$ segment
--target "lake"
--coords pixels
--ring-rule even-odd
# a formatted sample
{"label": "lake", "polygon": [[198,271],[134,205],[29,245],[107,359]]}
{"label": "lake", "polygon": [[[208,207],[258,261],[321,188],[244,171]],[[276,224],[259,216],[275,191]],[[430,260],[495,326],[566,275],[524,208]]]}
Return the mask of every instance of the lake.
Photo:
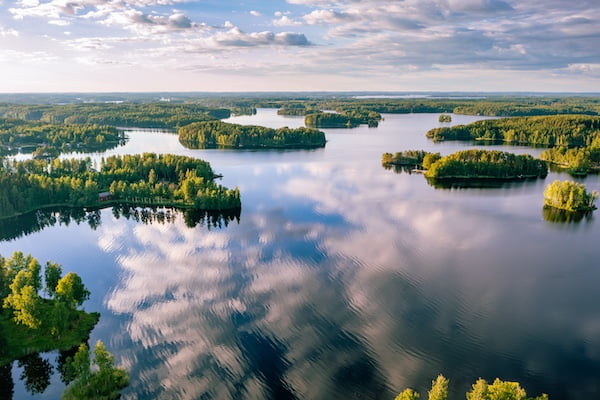
{"label": "lake", "polygon": [[[0,254],[9,257],[16,249],[33,255],[42,263],[51,260],[80,275],[92,294],[84,309],[101,312],[101,319],[89,338],[92,345],[100,338],[131,375],[131,386],[124,391],[124,399],[391,399],[407,386],[426,394],[431,382],[440,372],[450,379],[451,399],[460,399],[477,378],[520,381],[531,397],[546,391],[553,400],[595,399],[600,392],[600,267],[600,225],[597,217],[562,223],[545,219],[542,209],[544,187],[555,179],[572,179],[565,173],[551,172],[546,179],[505,184],[494,188],[433,188],[421,174],[396,173],[381,166],[381,153],[415,149],[450,153],[473,146],[465,142],[434,143],[425,137],[426,130],[440,125],[437,114],[385,115],[378,128],[324,129],[328,142],[324,149],[283,151],[233,150],[189,150],[182,147],[173,133],[130,129],[127,145],[95,156],[95,160],[114,154],[153,152],[189,155],[209,161],[225,186],[241,190],[242,210],[238,221],[202,221],[191,228],[179,211],[163,222],[139,221],[105,208],[87,222],[56,223],[0,243]],[[51,384],[43,394],[30,395],[20,378],[23,368],[13,363],[14,399],[56,399],[63,389],[54,352],[41,355],[52,364]],[[259,109],[257,115],[232,117],[227,121],[276,127],[302,127],[303,117],[281,117],[272,109]],[[493,146],[497,149],[537,155],[542,150],[515,146]],[[600,190],[598,174],[580,180],[591,190]],[[482,117],[452,115],[453,124],[472,122]]]}

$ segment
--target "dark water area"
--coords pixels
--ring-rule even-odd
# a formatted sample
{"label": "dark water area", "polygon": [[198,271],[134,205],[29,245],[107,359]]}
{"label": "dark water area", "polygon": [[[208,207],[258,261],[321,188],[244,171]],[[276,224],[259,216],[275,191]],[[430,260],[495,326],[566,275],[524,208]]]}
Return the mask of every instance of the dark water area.
{"label": "dark water area", "polygon": [[[571,179],[567,174],[552,170],[546,179],[506,183],[492,187],[434,187],[419,173],[398,173],[381,167],[381,153],[420,149],[448,154],[473,145],[459,142],[434,143],[425,137],[426,130],[439,126],[437,114],[385,115],[378,128],[325,129],[328,142],[324,149],[283,151],[187,150],[180,145],[175,134],[156,131],[130,131],[127,145],[93,157],[149,151],[190,155],[209,161],[224,185],[241,189],[242,214],[217,225],[209,218],[194,225],[178,210],[169,210],[169,218],[128,218],[110,208],[98,210],[92,221],[78,215],[79,221],[49,223],[19,235],[14,228],[0,244],[0,255],[9,256],[15,249],[62,264],[64,271],[77,271],[92,294],[84,309],[102,313],[89,343],[100,339],[130,373],[132,385],[124,391],[124,399],[391,399],[407,386],[424,393],[440,372],[450,379],[451,399],[460,399],[477,378],[520,381],[531,397],[544,391],[557,400],[591,399],[600,396],[600,256],[598,216],[566,219],[543,211],[543,189],[555,179]],[[43,394],[30,395],[22,381],[23,367],[13,363],[14,399],[56,399],[63,388],[56,366],[57,352],[40,355],[52,365],[50,384]],[[303,118],[277,116],[275,110],[259,110],[255,116],[232,117],[229,121],[275,127],[303,125]],[[497,149],[537,155],[543,150],[517,146],[493,146]],[[578,179],[592,190],[600,190],[597,174]],[[453,125],[482,118],[452,115]]]}

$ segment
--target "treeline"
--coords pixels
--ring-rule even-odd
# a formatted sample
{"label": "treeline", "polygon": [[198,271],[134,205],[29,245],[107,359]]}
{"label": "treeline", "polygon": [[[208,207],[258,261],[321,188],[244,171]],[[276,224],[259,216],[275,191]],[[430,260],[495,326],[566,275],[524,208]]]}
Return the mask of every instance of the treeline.
{"label": "treeline", "polygon": [[481,140],[502,141],[514,144],[547,146],[551,148],[542,153],[541,158],[545,160],[566,168],[574,174],[585,174],[591,170],[600,169],[600,117],[571,115],[562,115],[560,116],[512,118],[503,119],[479,121],[466,125],[451,127],[436,128],[428,131],[426,136],[436,141],[451,140]]}
{"label": "treeline", "polygon": [[570,96],[558,96],[554,97],[540,96],[489,96],[478,98],[435,98],[355,98],[351,97],[343,98],[337,95],[335,99],[320,98],[256,100],[253,104],[257,107],[274,107],[281,108],[281,115],[304,115],[309,114],[302,109],[311,110],[335,110],[339,112],[350,109],[361,109],[383,113],[449,113],[469,115],[498,116],[502,117],[550,115],[565,114],[577,114],[600,115],[600,97]]}
{"label": "treeline", "polygon": [[391,165],[412,166],[425,169],[425,177],[435,179],[493,179],[504,180],[530,178],[545,177],[549,171],[545,162],[534,158],[529,155],[517,155],[512,153],[493,150],[482,150],[472,149],[457,152],[443,157],[438,153],[430,153],[418,150],[410,150],[393,154],[385,153],[382,157],[382,165],[387,166]]}
{"label": "treeline", "polygon": [[51,161],[41,160],[13,161],[5,160],[0,167],[0,218],[28,212],[47,207],[65,206],[76,207],[101,206],[106,198],[99,197],[102,192],[108,192],[111,201],[136,205],[163,205],[177,207],[188,207],[209,210],[224,210],[242,207],[238,188],[230,190],[214,182],[214,174],[209,164],[205,161],[183,156],[146,154],[140,155],[113,156],[102,160],[99,171],[94,170],[90,159],[55,160]]}
{"label": "treeline", "polygon": [[337,113],[319,112],[307,114],[305,117],[305,126],[324,128],[350,128],[358,126],[362,124],[366,124],[370,127],[377,127],[382,117],[378,112],[361,109],[346,109]]}
{"label": "treeline", "polygon": [[[528,397],[526,391],[522,388],[518,382],[504,381],[497,378],[490,384],[486,380],[479,378],[471,387],[470,391],[466,393],[466,400],[549,400],[548,394],[543,394],[534,398]],[[432,383],[431,388],[427,393],[428,400],[446,400],[448,397],[448,390],[449,380],[440,374]],[[412,389],[408,388],[395,397],[395,400],[416,400],[420,398],[420,394],[416,392]]]}
{"label": "treeline", "polygon": [[115,147],[124,142],[125,137],[122,131],[110,126],[61,124],[34,122],[0,118],[0,153],[9,154],[15,153],[19,150],[33,152],[37,150],[42,156],[45,151],[96,151]]}
{"label": "treeline", "polygon": [[218,147],[235,148],[311,148],[324,147],[326,142],[324,132],[309,128],[302,128],[291,129],[286,127],[275,129],[259,126],[250,126],[226,123],[221,121],[196,122],[178,129],[179,140],[186,148],[214,148]]}
{"label": "treeline", "polygon": [[196,104],[173,104],[161,102],[162,103],[130,103],[112,104],[102,103],[47,105],[32,105],[0,104],[0,117],[59,124],[86,124],[107,125],[121,127],[159,128],[177,128],[195,122],[228,118],[231,114],[230,109],[220,108],[211,108]]}

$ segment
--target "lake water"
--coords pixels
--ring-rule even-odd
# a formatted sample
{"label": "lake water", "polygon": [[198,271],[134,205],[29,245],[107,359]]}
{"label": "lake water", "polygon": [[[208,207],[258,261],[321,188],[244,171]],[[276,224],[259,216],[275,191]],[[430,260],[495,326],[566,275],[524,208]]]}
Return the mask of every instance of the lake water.
{"label": "lake water", "polygon": [[[439,126],[436,114],[385,115],[378,128],[326,129],[327,145],[324,149],[280,151],[188,150],[179,145],[176,135],[157,131],[132,130],[127,145],[101,155],[149,152],[185,154],[208,160],[227,187],[240,187],[243,206],[239,220],[217,226],[205,223],[190,228],[178,212],[169,223],[142,223],[103,209],[91,225],[86,222],[57,223],[36,232],[0,242],[0,255],[9,256],[16,249],[63,265],[63,271],[76,271],[93,294],[84,309],[103,315],[89,338],[92,345],[100,338],[131,375],[131,385],[124,393],[124,399],[391,399],[408,385],[424,393],[440,372],[450,379],[451,399],[460,399],[477,377],[520,381],[531,396],[546,392],[555,400],[591,399],[600,396],[600,255],[598,218],[585,218],[579,222],[561,223],[547,221],[542,213],[543,189],[555,179],[570,179],[567,174],[551,172],[545,180],[514,183],[495,188],[435,189],[419,174],[396,173],[381,167],[381,154],[416,148],[448,154],[472,145],[458,142],[433,143],[424,137],[426,130]],[[53,365],[52,383],[43,394],[30,395],[20,380],[23,369],[13,363],[14,399],[57,398],[64,387],[55,366],[56,352],[41,355]],[[260,109],[256,115],[229,118],[231,122],[271,126],[302,126],[303,118],[277,116],[275,110]],[[589,189],[600,190],[600,177],[591,175],[583,180]],[[512,146],[494,148],[538,155],[541,150]],[[470,122],[482,117],[453,115],[453,124]]]}

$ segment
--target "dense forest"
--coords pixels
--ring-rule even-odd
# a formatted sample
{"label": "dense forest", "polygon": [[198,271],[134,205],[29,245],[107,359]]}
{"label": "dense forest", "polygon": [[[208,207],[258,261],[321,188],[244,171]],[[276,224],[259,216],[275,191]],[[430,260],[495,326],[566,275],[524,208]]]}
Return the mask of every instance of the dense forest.
{"label": "dense forest", "polygon": [[382,158],[383,167],[392,165],[405,166],[412,166],[425,169],[425,177],[435,179],[488,179],[507,180],[528,178],[545,177],[549,171],[545,162],[534,158],[529,155],[517,155],[512,153],[493,150],[482,150],[472,149],[457,152],[443,157],[438,153],[430,153],[420,150],[411,150],[395,153],[384,153]]}
{"label": "dense forest", "polygon": [[517,155],[512,153],[492,150],[474,150],[468,150],[460,151],[447,156],[443,157],[431,164],[425,173],[425,177],[437,179],[469,178],[484,179],[515,179],[545,177],[548,172],[548,167],[544,161],[536,159],[529,155]]}
{"label": "dense forest", "polygon": [[307,126],[321,128],[349,128],[358,126],[362,124],[366,124],[370,127],[377,127],[382,117],[378,112],[359,109],[354,109],[350,110],[343,110],[339,113],[323,112],[310,113],[305,116],[305,125]]}
{"label": "dense forest", "polygon": [[306,115],[311,110],[334,110],[340,113],[345,110],[357,109],[373,111],[380,113],[449,113],[469,115],[496,116],[505,117],[568,114],[600,115],[600,97],[568,96],[547,97],[543,96],[530,97],[512,96],[492,96],[468,98],[460,97],[451,97],[385,98],[361,98],[337,96],[333,98],[317,97],[301,99],[267,99],[257,100],[253,103],[255,107],[272,107],[281,108],[281,115]]}
{"label": "dense forest", "polygon": [[309,128],[302,128],[291,129],[286,127],[275,129],[259,126],[231,124],[220,121],[197,122],[178,129],[179,141],[187,148],[214,148],[218,147],[233,148],[311,148],[324,147],[326,142],[324,132]]}
{"label": "dense forest", "polygon": [[590,211],[596,209],[594,203],[598,197],[598,193],[594,191],[588,192],[585,185],[570,181],[560,181],[556,180],[547,186],[544,192],[544,206],[573,212],[576,211]]}
{"label": "dense forest", "polygon": [[105,103],[97,103],[93,104],[28,105],[0,104],[0,117],[31,121],[39,121],[56,124],[70,124],[107,125],[119,127],[160,128],[177,128],[195,122],[228,118],[231,114],[230,109],[216,108],[211,108],[195,104],[145,103],[123,103],[119,104]]}
{"label": "dense forest", "polygon": [[98,172],[94,169],[90,159],[51,160],[4,161],[0,167],[0,217],[8,217],[29,212],[46,207],[67,206],[73,207],[98,206],[105,204],[108,199],[99,197],[101,193],[105,192],[110,201],[138,205],[161,205],[208,210],[224,210],[240,208],[241,203],[238,189],[230,190],[213,182],[215,176],[208,162],[183,156],[146,154],[140,155],[113,156],[103,160]]}
{"label": "dense forest", "polygon": [[32,152],[36,155],[43,155],[49,152],[55,153],[76,151],[80,152],[104,150],[123,144],[125,137],[122,131],[110,126],[61,124],[33,122],[0,118],[0,154],[16,154],[17,151]]}
{"label": "dense forest", "polygon": [[540,156],[545,160],[566,168],[574,174],[585,174],[592,170],[600,170],[600,117],[576,115],[558,115],[554,116],[511,118],[479,121],[466,125],[460,125],[453,127],[436,128],[427,132],[427,136],[435,141],[452,140],[479,140],[502,141],[515,144],[542,146],[551,147]]}
{"label": "dense forest", "polygon": [[[534,398],[528,397],[526,391],[522,388],[518,382],[504,381],[497,378],[490,384],[486,380],[479,378],[471,387],[470,391],[466,393],[466,400],[549,400],[548,395],[543,394]],[[427,393],[428,400],[447,400],[449,380],[440,374],[432,383],[431,388]],[[412,389],[408,388],[395,397],[395,400],[416,400],[420,398],[420,394],[416,392]]]}

